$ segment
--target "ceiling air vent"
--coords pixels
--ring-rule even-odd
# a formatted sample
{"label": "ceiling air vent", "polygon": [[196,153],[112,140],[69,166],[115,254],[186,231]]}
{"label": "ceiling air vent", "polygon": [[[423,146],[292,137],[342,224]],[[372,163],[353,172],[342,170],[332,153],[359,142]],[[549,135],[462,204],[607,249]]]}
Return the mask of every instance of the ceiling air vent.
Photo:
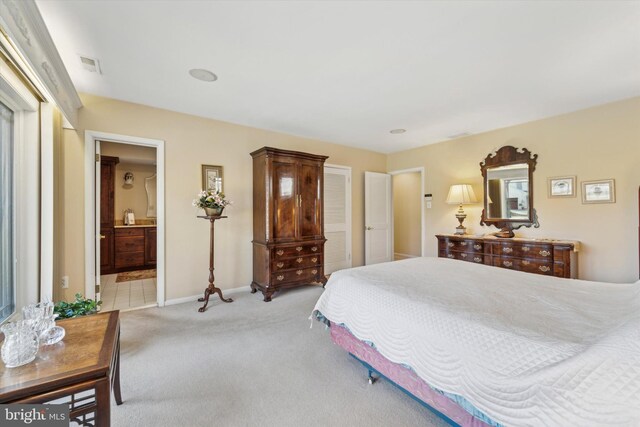
{"label": "ceiling air vent", "polygon": [[99,61],[96,59],[80,55],[80,58],[83,68],[90,72],[101,74],[101,71]]}

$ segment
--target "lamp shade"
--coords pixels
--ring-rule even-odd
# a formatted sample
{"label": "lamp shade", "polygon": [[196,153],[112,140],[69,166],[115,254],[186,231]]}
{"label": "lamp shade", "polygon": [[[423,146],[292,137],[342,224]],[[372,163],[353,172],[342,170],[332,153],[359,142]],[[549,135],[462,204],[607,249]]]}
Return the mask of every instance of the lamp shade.
{"label": "lamp shade", "polygon": [[467,204],[478,203],[473,189],[470,184],[457,184],[451,186],[448,194],[446,202],[450,204]]}

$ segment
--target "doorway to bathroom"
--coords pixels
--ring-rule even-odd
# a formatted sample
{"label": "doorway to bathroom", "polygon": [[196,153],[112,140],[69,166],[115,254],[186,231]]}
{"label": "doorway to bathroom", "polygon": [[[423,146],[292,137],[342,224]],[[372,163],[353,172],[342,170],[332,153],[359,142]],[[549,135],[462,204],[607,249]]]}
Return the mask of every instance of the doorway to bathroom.
{"label": "doorway to bathroom", "polygon": [[157,305],[157,286],[156,277],[157,231],[156,224],[157,214],[156,179],[157,165],[155,148],[99,140],[100,147],[100,275],[102,310],[123,310]]}
{"label": "doorway to bathroom", "polygon": [[87,182],[85,211],[86,229],[86,257],[87,281],[86,294],[102,301],[101,310],[129,310],[164,305],[163,214],[164,197],[163,170],[163,141],[152,140],[87,131],[85,142],[90,153],[94,153],[95,159],[87,159],[86,167],[91,169],[87,175],[94,178],[93,185]]}
{"label": "doorway to bathroom", "polygon": [[391,172],[392,184],[393,228],[393,259],[398,260],[423,256],[424,250],[424,208],[423,195],[424,191],[423,178],[424,172],[423,168],[410,169]]}

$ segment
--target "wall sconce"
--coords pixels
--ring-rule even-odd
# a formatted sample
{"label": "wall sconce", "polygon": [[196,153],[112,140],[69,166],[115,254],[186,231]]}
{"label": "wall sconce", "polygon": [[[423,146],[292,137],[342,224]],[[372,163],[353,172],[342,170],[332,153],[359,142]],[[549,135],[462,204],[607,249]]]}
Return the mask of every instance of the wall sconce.
{"label": "wall sconce", "polygon": [[134,176],[132,172],[126,172],[124,176],[124,185],[125,187],[129,187],[133,186]]}
{"label": "wall sconce", "polygon": [[462,205],[467,204],[478,203],[475,194],[471,185],[467,184],[460,184],[456,185],[451,185],[446,202],[450,204],[459,204],[459,209],[456,214],[456,217],[460,223],[456,230],[455,234],[465,235],[466,231],[466,227],[463,226],[463,222],[467,215],[464,212]]}

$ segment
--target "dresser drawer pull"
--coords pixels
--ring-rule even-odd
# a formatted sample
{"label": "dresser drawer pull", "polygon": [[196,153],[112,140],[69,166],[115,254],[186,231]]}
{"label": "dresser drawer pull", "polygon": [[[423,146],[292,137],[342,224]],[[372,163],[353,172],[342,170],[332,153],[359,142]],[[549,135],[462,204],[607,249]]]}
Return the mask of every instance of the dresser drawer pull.
{"label": "dresser drawer pull", "polygon": [[521,263],[526,266],[527,265],[531,264],[530,263],[530,261],[526,260],[522,260]]}
{"label": "dresser drawer pull", "polygon": [[466,258],[467,256],[467,254],[465,253],[463,253],[459,255],[463,258]]}
{"label": "dresser drawer pull", "polygon": [[550,269],[550,267],[546,266],[542,265],[544,266],[539,266],[539,270],[543,272],[548,272]]}
{"label": "dresser drawer pull", "polygon": [[452,242],[448,242],[448,247],[453,247],[456,245]]}
{"label": "dresser drawer pull", "polygon": [[452,259],[453,257],[454,259],[454,255],[452,254],[448,254],[447,257]]}
{"label": "dresser drawer pull", "polygon": [[477,262],[481,262],[482,260],[482,258],[480,257],[474,257],[474,261]]}
{"label": "dresser drawer pull", "polygon": [[468,242],[464,241],[463,241],[461,242],[460,243],[461,246],[466,246]]}
{"label": "dresser drawer pull", "polygon": [[280,262],[279,262],[276,264],[278,268],[282,268],[284,265],[284,263]]}
{"label": "dresser drawer pull", "polygon": [[315,246],[311,248],[312,253],[313,252],[317,252],[318,249],[317,246]]}
{"label": "dresser drawer pull", "polygon": [[318,270],[315,269],[311,271],[313,275],[314,274],[317,274]]}
{"label": "dresser drawer pull", "polygon": [[279,256],[281,256],[285,253],[284,252],[283,250],[279,250],[275,253]]}
{"label": "dresser drawer pull", "polygon": [[508,253],[512,253],[513,251],[513,249],[509,247],[504,247],[503,250],[503,252]]}
{"label": "dresser drawer pull", "polygon": [[473,247],[475,248],[473,249],[479,250],[483,247],[479,244],[475,244]]}
{"label": "dresser drawer pull", "polygon": [[299,246],[297,248],[296,246],[296,251],[300,252],[301,250],[302,252],[303,247]]}
{"label": "dresser drawer pull", "polygon": [[510,261],[503,261],[503,265],[506,267],[512,267],[513,265],[514,264]]}
{"label": "dresser drawer pull", "polygon": [[522,249],[523,252],[527,252],[531,249],[527,246],[523,246]]}
{"label": "dresser drawer pull", "polygon": [[298,276],[302,274],[303,272],[303,270],[297,270],[296,272],[296,276],[297,274]]}
{"label": "dresser drawer pull", "polygon": [[551,253],[551,252],[546,250],[542,250],[538,253],[542,256],[546,257],[552,254]]}
{"label": "dresser drawer pull", "polygon": [[300,257],[296,259],[297,264],[298,263],[302,263],[303,260],[304,259]]}
{"label": "dresser drawer pull", "polygon": [[318,259],[317,257],[314,257],[310,260],[314,263],[316,263]]}
{"label": "dresser drawer pull", "polygon": [[277,278],[278,281],[282,281],[284,278],[284,276],[282,275],[278,275]]}

